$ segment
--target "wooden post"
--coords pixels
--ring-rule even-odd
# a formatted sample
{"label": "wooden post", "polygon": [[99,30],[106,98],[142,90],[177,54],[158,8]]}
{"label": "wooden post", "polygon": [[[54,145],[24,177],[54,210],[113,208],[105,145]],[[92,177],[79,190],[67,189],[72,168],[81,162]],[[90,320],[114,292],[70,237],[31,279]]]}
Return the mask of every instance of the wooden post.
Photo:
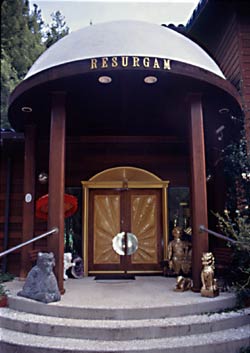
{"label": "wooden post", "polygon": [[55,267],[55,272],[58,282],[58,286],[61,293],[64,294],[63,273],[64,240],[64,203],[65,181],[65,122],[66,118],[65,99],[65,94],[62,92],[55,92],[52,94],[51,115],[50,146],[49,167],[49,203],[48,226],[48,231],[55,227],[59,229],[59,233],[51,235],[48,239],[48,251],[54,253],[56,266]]}
{"label": "wooden post", "polygon": [[202,105],[201,96],[194,94],[189,96],[190,112],[190,137],[191,185],[191,202],[192,210],[191,208],[192,218],[192,266],[193,288],[194,291],[200,291],[201,285],[201,280],[200,276],[202,267],[201,259],[203,252],[208,252],[208,234],[200,231],[200,225],[208,226],[207,208],[206,172],[205,155],[204,133]]}
{"label": "wooden post", "polygon": [[[21,242],[24,242],[33,238],[34,234],[34,218],[35,196],[35,167],[36,131],[36,127],[33,125],[26,125],[24,134],[25,138],[24,165],[24,184],[23,189],[24,193],[23,206],[23,217],[22,234],[22,238]],[[29,252],[33,247],[32,243],[22,248],[21,253],[21,264],[19,276],[23,280],[27,275],[32,265],[29,256]]]}

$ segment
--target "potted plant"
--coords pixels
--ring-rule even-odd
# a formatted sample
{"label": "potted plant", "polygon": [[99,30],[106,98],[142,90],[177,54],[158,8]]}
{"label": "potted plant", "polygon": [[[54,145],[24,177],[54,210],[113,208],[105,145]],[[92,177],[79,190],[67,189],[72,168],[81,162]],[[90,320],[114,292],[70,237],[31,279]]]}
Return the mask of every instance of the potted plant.
{"label": "potted plant", "polygon": [[7,306],[8,302],[7,294],[8,292],[2,284],[0,282],[0,307],[4,307]]}

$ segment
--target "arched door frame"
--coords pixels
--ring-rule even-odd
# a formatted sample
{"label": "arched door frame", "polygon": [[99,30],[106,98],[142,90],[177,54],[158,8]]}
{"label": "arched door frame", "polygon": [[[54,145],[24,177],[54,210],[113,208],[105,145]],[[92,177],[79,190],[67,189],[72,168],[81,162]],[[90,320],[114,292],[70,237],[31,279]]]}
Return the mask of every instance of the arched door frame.
{"label": "arched door frame", "polygon": [[116,167],[105,170],[95,175],[87,181],[82,181],[83,193],[83,231],[83,246],[84,268],[84,275],[88,277],[88,236],[89,202],[89,190],[92,189],[162,189],[162,218],[163,240],[163,255],[165,260],[167,255],[168,233],[168,217],[167,196],[167,192],[169,181],[165,181],[161,179],[154,174],[143,169],[125,166],[123,167]]}

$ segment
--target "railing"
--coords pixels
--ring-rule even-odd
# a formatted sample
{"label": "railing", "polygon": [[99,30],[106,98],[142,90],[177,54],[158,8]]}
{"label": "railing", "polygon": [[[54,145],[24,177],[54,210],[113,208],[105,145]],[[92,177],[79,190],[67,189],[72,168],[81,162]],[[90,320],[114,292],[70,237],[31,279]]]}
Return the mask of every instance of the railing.
{"label": "railing", "polygon": [[234,244],[239,243],[239,242],[228,237],[219,233],[213,231],[208,229],[203,225],[200,225],[200,231],[202,232],[206,232],[215,236],[219,238],[230,242]]}
{"label": "railing", "polygon": [[58,228],[53,228],[53,229],[38,236],[20,244],[16,246],[1,253],[0,254],[0,258],[7,255],[12,252],[16,250],[34,242],[52,234],[57,233],[59,232]]}

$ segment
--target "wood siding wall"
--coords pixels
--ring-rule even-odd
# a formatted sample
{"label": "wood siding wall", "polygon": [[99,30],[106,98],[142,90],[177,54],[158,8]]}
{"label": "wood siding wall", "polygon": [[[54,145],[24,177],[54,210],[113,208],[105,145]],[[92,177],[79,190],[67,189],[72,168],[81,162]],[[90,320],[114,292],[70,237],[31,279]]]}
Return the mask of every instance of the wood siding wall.
{"label": "wood siding wall", "polygon": [[229,19],[226,26],[224,32],[223,30],[223,35],[220,39],[217,45],[215,52],[215,58],[223,72],[226,78],[238,89],[240,88],[241,79],[240,60],[240,46],[238,34],[238,27],[237,18],[234,13]]}
{"label": "wood siding wall", "polygon": [[[140,137],[140,142],[134,137],[112,137],[107,139],[99,137],[81,137],[77,138],[67,139],[66,150],[66,187],[81,187],[81,180],[87,180],[97,173],[106,169],[119,166],[133,166],[145,169],[157,175],[163,179],[170,180],[170,186],[189,186],[189,178],[188,174],[189,164],[189,159],[187,152],[186,144],[180,143],[172,143],[166,142],[164,136],[158,139],[153,137],[146,138]],[[16,143],[12,150],[12,167],[11,186],[10,209],[10,219],[8,239],[8,248],[16,245],[22,243],[22,212],[24,195],[23,192],[23,174],[24,172],[23,147],[20,148],[20,143]],[[0,220],[0,252],[3,251],[3,245],[4,233],[6,194],[7,162],[7,158],[1,158],[1,165]],[[40,172],[44,171],[49,173],[49,140],[40,140],[37,145],[36,178]],[[20,259],[20,249],[14,253],[7,256],[7,271],[19,276]],[[36,219],[35,224],[35,232],[34,236],[42,233],[47,230],[47,222]],[[43,195],[48,193],[48,184],[43,185],[36,182],[36,199]],[[37,250],[46,251],[47,245],[46,238],[35,243],[33,248]]]}
{"label": "wood siding wall", "polygon": [[[18,143],[19,149],[12,150],[11,153],[6,156],[2,155],[0,166],[1,169],[0,174],[0,251],[3,251],[5,221],[6,194],[8,162],[8,157],[10,160],[10,166],[11,170],[10,177],[10,199],[8,235],[8,242],[7,247],[10,248],[17,245],[21,242],[22,228],[22,213],[23,191],[23,149],[22,144]],[[16,252],[8,255],[7,260],[8,266],[7,268],[10,273],[18,274],[20,258],[20,252]]]}
{"label": "wood siding wall", "polygon": [[242,80],[240,90],[242,97],[243,106],[245,117],[245,125],[247,137],[248,145],[248,150],[250,154],[250,16],[244,15],[238,15],[238,29],[239,35],[240,57],[240,62],[241,74]]}
{"label": "wood siding wall", "polygon": [[233,12],[229,18],[223,32],[224,33],[216,45],[214,53],[215,58],[222,70],[225,76],[236,88],[239,92],[242,98],[242,102],[245,119],[245,126],[248,143],[248,149],[250,152],[250,19],[248,14],[244,13],[237,12],[239,13]]}

